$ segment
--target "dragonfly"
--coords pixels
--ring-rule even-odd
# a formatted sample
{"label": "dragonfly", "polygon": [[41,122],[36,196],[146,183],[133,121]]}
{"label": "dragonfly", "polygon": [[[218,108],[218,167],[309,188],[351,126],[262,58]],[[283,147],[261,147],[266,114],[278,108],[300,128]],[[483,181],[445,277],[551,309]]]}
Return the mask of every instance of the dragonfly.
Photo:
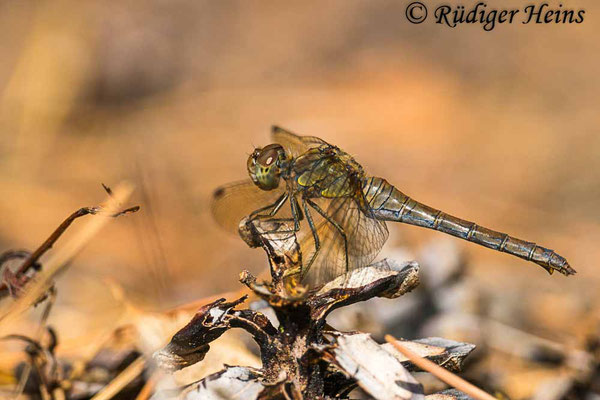
{"label": "dragonfly", "polygon": [[212,212],[217,222],[225,229],[236,232],[243,218],[267,218],[280,222],[292,232],[297,233],[303,260],[299,271],[288,271],[299,274],[301,280],[311,283],[324,283],[351,270],[369,265],[381,250],[389,235],[386,222],[398,222],[431,229],[538,264],[551,274],[556,271],[569,276],[576,272],[563,257],[552,250],[451,215],[416,201],[382,178],[368,175],[353,157],[338,147],[314,136],[301,136],[274,125],[272,129],[272,144],[254,150],[247,159],[248,179],[219,187],[213,193]]}

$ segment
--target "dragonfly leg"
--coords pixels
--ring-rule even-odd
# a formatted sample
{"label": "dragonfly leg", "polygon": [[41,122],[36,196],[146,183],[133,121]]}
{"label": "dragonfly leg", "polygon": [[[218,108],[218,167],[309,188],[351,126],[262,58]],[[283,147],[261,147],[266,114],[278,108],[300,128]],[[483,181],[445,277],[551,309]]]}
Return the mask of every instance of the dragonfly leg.
{"label": "dragonfly leg", "polygon": [[[293,219],[294,225],[293,229],[287,231],[281,230],[277,231],[280,233],[297,233],[300,229],[300,222],[303,218],[302,213],[299,209],[299,205],[295,196],[293,194],[290,199],[290,203],[292,218],[287,218],[285,219],[281,218],[274,221],[284,221],[291,222]],[[283,275],[284,278],[287,277],[300,274],[303,272],[302,265],[286,270]],[[312,229],[314,233],[314,228],[312,222],[312,217],[307,213],[307,218]]]}
{"label": "dragonfly leg", "polygon": [[296,232],[300,230],[300,221],[302,218],[300,210],[298,208],[299,206],[297,200],[295,196],[293,196],[290,201],[292,216],[294,220],[294,231]]}
{"label": "dragonfly leg", "polygon": [[303,199],[302,203],[305,215],[313,236],[315,246],[315,250],[306,266],[303,267],[301,276],[301,280],[306,276],[317,256],[321,248],[320,241],[319,237],[316,230],[312,216],[305,199]]}
{"label": "dragonfly leg", "polygon": [[310,199],[306,199],[307,203],[313,208],[326,220],[333,226],[334,226],[339,233],[342,236],[344,243],[346,271],[347,273],[349,269],[348,244],[347,237],[345,232],[343,228],[335,221],[317,204]]}
{"label": "dragonfly leg", "polygon": [[[274,218],[270,221],[277,222],[294,222],[294,228],[287,230],[278,230],[279,233],[294,233],[300,231],[300,222],[303,218],[303,214],[299,209],[298,203],[295,197],[292,196],[290,199],[290,205],[292,217],[290,218]],[[274,215],[276,213],[272,213],[272,215],[264,215],[267,217]],[[281,206],[276,210],[278,211]]]}
{"label": "dragonfly leg", "polygon": [[[282,229],[276,228],[277,233],[297,233],[300,229],[300,222],[303,218],[303,214],[299,209],[298,203],[295,197],[290,197],[289,193],[287,192],[278,198],[276,202],[272,204],[259,209],[250,214],[248,218],[251,220],[255,220],[261,218],[268,218],[269,221],[277,223],[284,223],[293,222],[294,224],[293,228],[289,229]],[[273,218],[289,198],[292,216],[289,218]],[[268,210],[271,209],[271,211],[267,213],[262,212]]]}
{"label": "dragonfly leg", "polygon": [[[289,194],[290,193],[286,192],[280,196],[274,203],[266,206],[254,211],[249,215],[249,219],[254,219],[262,217],[271,217],[275,215],[281,208],[285,203],[285,201],[289,198]],[[264,213],[266,211],[270,209],[270,212]]]}
{"label": "dragonfly leg", "polygon": [[[249,215],[249,219],[253,220],[261,218],[269,218],[270,221],[279,223],[294,222],[294,228],[289,230],[278,230],[279,233],[292,233],[297,232],[300,228],[300,222],[301,216],[298,215],[297,202],[292,197],[291,204],[292,218],[273,218],[283,206],[289,198],[289,193],[287,192],[279,197],[274,203],[256,210]],[[264,212],[270,209],[269,213]]]}

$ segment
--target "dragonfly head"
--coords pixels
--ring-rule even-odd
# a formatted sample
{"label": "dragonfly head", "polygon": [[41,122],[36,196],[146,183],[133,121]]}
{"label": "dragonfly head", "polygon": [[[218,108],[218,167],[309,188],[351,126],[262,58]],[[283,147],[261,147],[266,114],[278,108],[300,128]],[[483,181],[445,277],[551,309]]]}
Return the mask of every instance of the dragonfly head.
{"label": "dragonfly head", "polygon": [[247,163],[248,172],[253,182],[262,190],[270,190],[278,188],[281,176],[281,171],[287,159],[285,151],[281,145],[277,144],[270,144],[262,148],[256,148],[253,153],[249,156]]}

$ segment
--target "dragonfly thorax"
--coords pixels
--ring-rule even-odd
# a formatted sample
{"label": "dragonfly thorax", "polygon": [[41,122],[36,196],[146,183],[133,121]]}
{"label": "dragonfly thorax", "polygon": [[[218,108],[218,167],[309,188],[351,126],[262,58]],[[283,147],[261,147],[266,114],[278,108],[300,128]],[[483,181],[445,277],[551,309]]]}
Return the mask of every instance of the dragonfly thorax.
{"label": "dragonfly thorax", "polygon": [[278,144],[270,144],[262,148],[256,148],[253,153],[249,156],[247,163],[247,167],[249,175],[253,182],[262,190],[271,190],[276,189],[279,185],[282,171],[288,163],[289,158],[282,146]]}

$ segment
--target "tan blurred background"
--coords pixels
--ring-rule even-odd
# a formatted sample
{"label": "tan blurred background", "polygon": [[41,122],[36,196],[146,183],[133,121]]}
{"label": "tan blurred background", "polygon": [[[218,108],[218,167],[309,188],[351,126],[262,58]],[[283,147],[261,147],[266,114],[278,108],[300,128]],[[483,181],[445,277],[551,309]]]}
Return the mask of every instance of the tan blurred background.
{"label": "tan blurred background", "polygon": [[[480,283],[523,296],[539,292],[537,308],[548,311],[530,325],[545,328],[549,337],[573,330],[579,318],[598,317],[600,219],[599,44],[598,3],[592,1],[568,0],[565,6],[586,9],[585,22],[578,25],[502,25],[487,33],[479,25],[450,28],[433,24],[410,25],[403,16],[407,1],[338,0],[334,1],[122,1],[8,1],[0,3],[0,249],[36,248],[73,209],[98,203],[104,196],[100,183],[112,185],[126,178],[137,186],[133,202],[142,205],[142,212],[112,222],[75,261],[68,273],[60,279],[58,307],[50,318],[66,341],[89,329],[110,327],[117,304],[108,290],[107,277],[123,286],[128,296],[149,309],[159,310],[219,292],[238,289],[237,274],[243,267],[259,273],[266,262],[261,251],[247,249],[241,240],[220,231],[209,215],[210,192],[220,184],[245,177],[245,161],[254,146],[268,143],[270,125],[277,124],[299,133],[319,136],[351,153],[374,175],[383,176],[413,197],[441,210],[558,250],[579,273],[574,277],[551,276],[532,264],[456,240],[470,257],[470,272]],[[393,226],[389,245],[415,249],[444,235],[409,226]],[[526,2],[489,2],[488,6],[523,6]]]}

